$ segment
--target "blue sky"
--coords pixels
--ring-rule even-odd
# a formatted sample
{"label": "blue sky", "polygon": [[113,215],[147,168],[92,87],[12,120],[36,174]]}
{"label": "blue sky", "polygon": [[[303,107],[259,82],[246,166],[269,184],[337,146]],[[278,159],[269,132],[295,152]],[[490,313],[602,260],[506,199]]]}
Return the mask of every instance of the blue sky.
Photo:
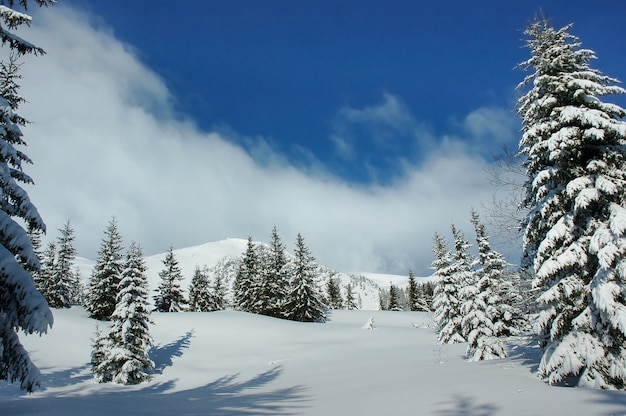
{"label": "blue sky", "polygon": [[[619,1],[484,2],[348,1],[120,1],[66,0],[53,7],[32,10],[33,24],[18,34],[46,50],[46,56],[24,58],[22,92],[28,102],[21,107],[22,115],[32,121],[24,130],[34,164],[27,169],[37,184],[28,191],[48,225],[48,238],[53,239],[68,218],[76,230],[78,255],[94,259],[109,218],[116,217],[126,241],[137,240],[148,255],[230,237],[267,241],[275,225],[290,249],[298,233],[302,233],[318,261],[339,270],[429,275],[433,235],[436,231],[449,238],[452,222],[473,239],[468,213],[472,207],[486,215],[484,207],[495,191],[486,172],[503,147],[516,148],[519,138],[519,120],[514,110],[517,84],[526,76],[514,66],[528,58],[522,31],[540,9],[559,27],[574,21],[572,32],[599,55],[594,66],[609,75],[626,81],[625,27],[626,3]],[[519,260],[520,242],[498,242],[497,230],[491,230],[498,248],[512,264]]]}
{"label": "blue sky", "polygon": [[[100,16],[118,38],[133,46],[142,61],[164,78],[182,115],[193,119],[202,129],[227,128],[246,138],[261,137],[295,163],[309,164],[312,158],[347,180],[364,183],[375,181],[385,183],[402,174],[397,158],[420,163],[429,144],[429,135],[463,133],[462,118],[478,107],[496,107],[512,111],[516,95],[514,88],[524,75],[513,67],[529,55],[522,42],[524,28],[540,10],[558,26],[575,21],[574,33],[599,54],[598,64],[608,75],[621,76],[626,65],[626,56],[617,40],[626,38],[626,4],[622,2],[542,1],[455,1],[433,2],[403,1],[291,1],[193,0],[174,6],[171,1],[103,1],[70,1]],[[421,123],[424,134],[417,135],[400,120],[348,117],[349,109],[360,110],[385,105],[387,96],[395,97],[405,113]],[[518,137],[499,137],[491,147],[480,150],[488,156],[498,152],[498,145],[516,146]]]}

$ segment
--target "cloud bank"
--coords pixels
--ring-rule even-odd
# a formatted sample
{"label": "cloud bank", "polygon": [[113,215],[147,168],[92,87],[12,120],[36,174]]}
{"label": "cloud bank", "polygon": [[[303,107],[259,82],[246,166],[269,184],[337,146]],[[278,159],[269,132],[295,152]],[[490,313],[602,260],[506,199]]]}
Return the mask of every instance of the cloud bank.
{"label": "cloud bank", "polygon": [[[118,41],[110,30],[90,16],[64,6],[37,11],[33,25],[22,36],[45,49],[48,55],[25,59],[21,92],[28,101],[19,112],[34,123],[24,128],[28,154],[35,162],[26,168],[37,184],[27,189],[48,226],[48,239],[53,238],[68,218],[76,231],[78,255],[94,259],[109,219],[115,216],[126,242],[139,241],[147,255],[230,237],[267,241],[274,224],[291,250],[297,233],[301,232],[317,261],[342,271],[360,271],[429,274],[433,232],[448,233],[451,222],[456,222],[473,237],[468,225],[469,208],[479,206],[492,195],[484,170],[485,161],[464,142],[453,137],[440,137],[415,164],[404,158],[398,158],[402,174],[387,185],[350,184],[324,170],[324,160],[304,168],[293,165],[264,142],[258,141],[263,162],[228,138],[226,133],[200,131],[192,122],[176,112],[165,82],[139,60],[131,47]],[[387,94],[380,108],[344,109],[338,116],[345,122],[385,124],[391,129],[410,129],[418,124],[397,97]],[[507,123],[497,123],[497,111],[478,111],[465,120],[469,134],[497,134]],[[351,142],[331,131],[327,140],[335,140],[344,157],[350,156]]]}

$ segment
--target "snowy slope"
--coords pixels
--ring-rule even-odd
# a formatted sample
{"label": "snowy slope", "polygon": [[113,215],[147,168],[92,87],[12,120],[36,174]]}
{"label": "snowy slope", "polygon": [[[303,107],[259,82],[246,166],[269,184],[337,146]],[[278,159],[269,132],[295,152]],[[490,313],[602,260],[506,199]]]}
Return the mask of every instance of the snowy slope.
{"label": "snowy slope", "polygon": [[[387,415],[492,416],[551,415],[626,415],[626,392],[588,390],[580,388],[551,387],[537,379],[535,371],[539,354],[535,346],[509,344],[511,358],[486,362],[467,362],[461,356],[467,344],[440,346],[432,329],[428,328],[429,318],[426,313],[375,311],[334,311],[328,323],[300,323],[239,312],[153,314],[154,325],[150,328],[156,344],[150,355],[158,368],[151,381],[137,386],[126,386],[95,383],[89,372],[90,340],[97,322],[87,318],[83,308],[76,307],[68,310],[55,310],[55,326],[49,335],[22,337],[24,344],[43,373],[43,389],[30,396],[21,393],[16,386],[0,383],[0,415],[5,416],[26,416],[195,415]],[[375,331],[361,328],[370,317],[374,317]]]}
{"label": "snowy slope", "polygon": [[[216,267],[224,266],[224,261],[228,259],[239,259],[245,251],[247,246],[247,240],[234,238],[230,238],[221,241],[211,242],[196,246],[173,250],[175,257],[178,261],[183,275],[182,287],[187,291],[196,266],[202,267],[206,266],[212,269]],[[378,292],[380,287],[387,288],[391,282],[403,288],[407,283],[407,277],[403,276],[366,273],[351,274],[335,272],[320,265],[324,276],[332,275],[340,280],[344,297],[347,284],[352,284],[354,296],[359,300],[360,309],[375,310],[379,308]],[[149,287],[152,295],[160,282],[159,273],[163,267],[163,263],[166,253],[145,257]],[[82,258],[76,258],[76,264],[85,285],[92,273],[94,261]],[[230,278],[226,280],[229,286],[234,278],[233,270],[230,270]],[[319,282],[323,285],[324,281]]]}

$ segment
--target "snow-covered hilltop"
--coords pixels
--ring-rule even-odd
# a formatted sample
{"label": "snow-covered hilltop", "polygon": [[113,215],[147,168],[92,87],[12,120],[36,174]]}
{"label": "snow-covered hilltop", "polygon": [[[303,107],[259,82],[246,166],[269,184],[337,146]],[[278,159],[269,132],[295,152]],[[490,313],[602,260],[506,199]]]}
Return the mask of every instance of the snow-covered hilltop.
{"label": "snow-covered hilltop", "polygon": [[[231,288],[236,274],[239,262],[247,247],[247,240],[236,238],[228,238],[223,240],[172,250],[178,262],[183,276],[182,287],[187,291],[196,267],[202,268],[206,266],[210,270],[212,279],[217,272],[225,276],[227,287]],[[347,284],[351,284],[359,309],[370,310],[379,310],[379,293],[381,289],[387,289],[391,283],[401,288],[406,287],[408,276],[371,273],[350,273],[338,272],[322,265],[318,265],[320,275],[319,284],[324,285],[329,275],[338,280],[344,296]],[[145,257],[149,288],[152,293],[159,284],[159,273],[163,267],[163,262],[167,252]],[[91,276],[95,261],[79,257],[74,262],[85,286]],[[431,278],[418,278],[418,281],[424,281]],[[228,291],[227,300],[233,294]],[[258,242],[254,244],[266,245]]]}

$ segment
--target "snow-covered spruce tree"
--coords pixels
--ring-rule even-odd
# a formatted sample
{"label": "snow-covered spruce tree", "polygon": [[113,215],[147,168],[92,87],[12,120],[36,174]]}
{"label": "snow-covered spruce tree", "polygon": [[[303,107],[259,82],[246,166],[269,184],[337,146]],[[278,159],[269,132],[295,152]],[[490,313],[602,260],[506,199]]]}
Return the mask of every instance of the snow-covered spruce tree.
{"label": "snow-covered spruce tree", "polygon": [[148,350],[152,345],[153,341],[149,333],[149,327],[151,323],[148,302],[147,278],[144,273],[146,269],[141,248],[136,243],[132,242],[128,250],[127,256],[118,291],[116,308],[111,317],[112,327],[109,335],[110,343],[110,349],[105,355],[105,360],[101,365],[111,370],[111,381],[122,384],[137,384],[149,378],[150,371],[154,368],[154,363],[148,358]]}
{"label": "snow-covered spruce tree", "polygon": [[54,279],[53,281],[56,259],[56,243],[52,240],[43,253],[40,271],[36,275],[35,283],[37,288],[47,301],[51,298],[54,290]]}
{"label": "snow-covered spruce tree", "polygon": [[432,266],[434,273],[438,278],[435,286],[433,298],[434,316],[438,331],[438,337],[441,343],[457,343],[465,341],[461,328],[461,314],[460,310],[462,302],[460,295],[461,283],[458,279],[458,274],[454,272],[453,265],[453,257],[449,250],[445,241],[441,235],[435,232],[434,239],[434,245],[433,249],[435,256]]}
{"label": "snow-covered spruce tree", "polygon": [[246,250],[242,258],[238,272],[233,285],[233,301],[235,308],[241,311],[257,313],[257,301],[259,289],[260,274],[259,269],[259,261],[256,248],[252,240],[252,236],[249,236]]}
{"label": "snow-covered spruce tree", "polygon": [[420,310],[418,304],[419,296],[419,292],[418,288],[413,272],[409,270],[408,285],[408,309],[411,311],[416,311]]}
{"label": "snow-covered spruce tree", "polygon": [[[8,62],[3,62],[0,66],[0,158],[0,240],[0,380],[19,382],[22,389],[32,392],[40,383],[40,373],[19,341],[18,332],[43,334],[53,325],[53,316],[45,299],[36,289],[31,272],[39,270],[40,264],[27,233],[20,223],[25,224],[29,229],[45,231],[45,225],[36,208],[20,184],[32,184],[33,180],[23,170],[23,165],[33,162],[19,148],[26,146],[20,126],[26,125],[27,121],[16,113],[17,109],[25,100],[18,93],[19,66],[16,61],[16,56],[10,56]],[[30,24],[31,17],[13,10],[13,1],[0,9],[0,38],[3,45],[8,43],[10,49],[20,54],[30,53],[43,55],[44,51],[9,32],[24,24]],[[39,1],[39,5],[52,3],[48,1]],[[19,3],[25,8],[26,1]]]}
{"label": "snow-covered spruce tree", "polygon": [[115,309],[117,292],[123,268],[124,260],[123,255],[122,238],[119,232],[115,218],[111,218],[105,232],[90,281],[89,286],[89,290],[86,308],[91,318],[99,320],[109,320]]}
{"label": "snow-covered spruce tree", "polygon": [[402,311],[402,306],[400,300],[400,295],[398,289],[394,284],[390,282],[388,301],[387,310],[394,311]]}
{"label": "snow-covered spruce tree", "polygon": [[458,293],[460,305],[458,310],[459,314],[452,322],[452,325],[446,330],[451,331],[457,331],[460,327],[460,334],[466,341],[469,333],[469,328],[462,325],[463,316],[462,307],[469,297],[474,296],[474,292],[471,288],[475,288],[478,281],[478,277],[474,269],[477,261],[471,255],[469,251],[471,245],[465,237],[461,230],[452,225],[452,232],[454,239],[454,245],[455,249],[454,258],[450,272],[453,276],[456,286],[459,288]]}
{"label": "snow-covered spruce tree", "polygon": [[625,110],[618,106],[600,101],[602,96],[625,93],[615,80],[590,67],[590,61],[596,57],[591,50],[582,49],[579,40],[569,33],[570,25],[556,31],[547,20],[537,20],[526,29],[531,57],[519,66],[534,71],[520,84],[520,88],[530,86],[529,91],[518,100],[518,110],[523,122],[523,135],[520,141],[520,152],[527,157],[526,170],[527,174],[525,204],[531,209],[525,221],[523,264],[532,266],[536,274],[533,285],[542,291],[538,299],[541,309],[537,323],[544,350],[539,369],[539,375],[550,383],[566,382],[580,386],[626,389],[626,135]]}
{"label": "snow-covered spruce tree", "polygon": [[212,294],[211,292],[212,300],[212,305],[215,311],[220,310],[224,310],[226,307],[226,295],[227,287],[226,287],[222,273],[215,273],[214,278],[212,285]]}
{"label": "snow-covered spruce tree", "polygon": [[94,374],[94,378],[100,383],[109,382],[112,380],[112,373],[108,360],[106,362],[107,354],[110,350],[109,337],[103,334],[98,325],[96,325],[96,331],[94,337],[92,340],[92,348],[90,364],[92,373]]}
{"label": "snow-covered spruce tree", "polygon": [[211,291],[208,268],[205,266],[201,269],[197,264],[190,284],[189,291],[188,310],[194,312],[207,312],[216,310],[213,303],[214,300]]}
{"label": "snow-covered spruce tree", "polygon": [[343,306],[343,300],[341,296],[341,291],[338,278],[336,278],[332,275],[330,275],[327,280],[326,285],[326,290],[327,304],[330,309],[341,309]]}
{"label": "snow-covered spruce tree", "polygon": [[187,302],[184,297],[183,289],[181,288],[182,274],[178,261],[175,257],[172,246],[170,247],[163,261],[163,268],[159,273],[159,277],[161,278],[161,282],[156,290],[156,294],[153,296],[154,302],[154,310],[160,312],[180,312]]}
{"label": "snow-covered spruce tree", "polygon": [[76,250],[72,244],[75,238],[73,228],[68,220],[63,228],[59,230],[61,234],[58,238],[56,245],[57,249],[52,276],[52,291],[49,295],[48,302],[51,307],[56,308],[64,308],[70,306],[77,289],[76,286],[78,283],[73,268],[76,255]]}
{"label": "snow-covered spruce tree", "polygon": [[358,306],[354,297],[353,289],[352,284],[349,283],[346,288],[345,309],[350,310],[358,309]]}
{"label": "snow-covered spruce tree", "polygon": [[506,304],[505,292],[503,274],[507,264],[503,257],[498,253],[492,250],[483,225],[480,221],[477,212],[472,210],[471,219],[475,229],[479,255],[477,267],[474,280],[464,288],[464,301],[461,307],[463,332],[467,334],[468,345],[466,354],[470,360],[475,361],[502,358],[507,357],[503,342],[500,337],[514,334],[518,331],[512,325],[515,315],[511,305]]}
{"label": "snow-covered spruce tree", "polygon": [[269,250],[263,250],[259,255],[259,281],[257,302],[253,308],[257,313],[277,317],[281,316],[281,307],[284,301],[288,283],[285,267],[287,263],[285,252],[285,247],[278,233],[278,229],[274,225],[272,232],[270,241]]}
{"label": "snow-covered spruce tree", "polygon": [[418,311],[432,312],[434,310],[433,303],[433,299],[435,284],[436,283],[431,281],[427,281],[421,283],[417,285],[417,291],[416,306]]}
{"label": "snow-covered spruce tree", "polygon": [[[27,234],[32,246],[35,255],[39,261],[40,265],[43,261],[42,243],[41,239],[42,235],[42,231],[38,229],[28,226],[27,229]],[[37,282],[39,277],[40,269],[29,269],[29,265],[20,263],[33,277],[37,287]],[[39,287],[36,288],[39,290]]]}
{"label": "snow-covered spruce tree", "polygon": [[325,308],[321,295],[318,291],[316,281],[316,268],[314,263],[314,259],[305,243],[304,239],[300,233],[297,236],[293,262],[290,272],[291,276],[289,290],[283,312],[285,318],[296,321],[306,322],[325,321],[325,316],[324,310]]}

